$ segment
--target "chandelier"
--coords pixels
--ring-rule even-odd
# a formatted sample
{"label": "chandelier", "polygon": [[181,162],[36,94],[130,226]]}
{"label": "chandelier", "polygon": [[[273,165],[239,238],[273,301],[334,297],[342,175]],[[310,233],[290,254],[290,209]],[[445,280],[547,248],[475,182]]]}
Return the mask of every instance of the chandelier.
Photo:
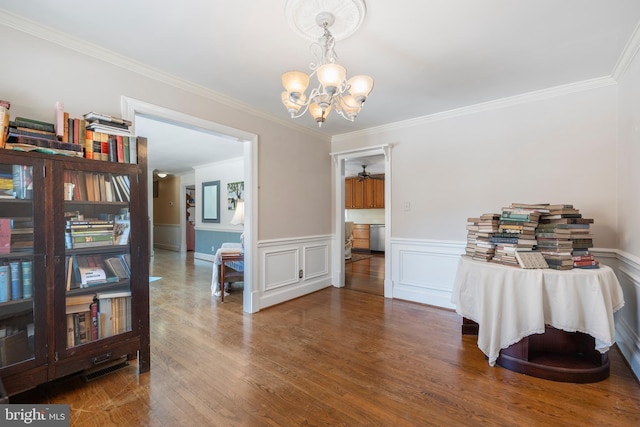
{"label": "chandelier", "polygon": [[[345,68],[337,63],[337,56],[335,50],[335,40],[329,29],[334,23],[335,17],[331,12],[321,12],[316,17],[316,24],[322,28],[323,34],[318,42],[311,45],[311,49],[315,54],[317,61],[310,64],[310,74],[298,71],[290,71],[282,74],[282,83],[285,89],[281,96],[281,100],[292,118],[299,118],[308,110],[320,127],[325,121],[332,109],[345,119],[353,122],[360,112],[365,101],[373,88],[373,80],[370,76],[362,75],[357,75],[347,80]],[[318,81],[318,85],[312,88],[309,94],[305,93],[314,74]]]}

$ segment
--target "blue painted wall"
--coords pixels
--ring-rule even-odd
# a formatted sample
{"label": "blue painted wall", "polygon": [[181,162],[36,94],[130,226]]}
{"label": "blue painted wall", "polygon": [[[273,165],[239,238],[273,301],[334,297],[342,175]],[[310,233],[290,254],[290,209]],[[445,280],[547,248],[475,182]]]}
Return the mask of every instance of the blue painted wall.
{"label": "blue painted wall", "polygon": [[[196,230],[196,240],[195,251],[199,253],[210,254],[214,255],[216,250],[221,247],[222,243],[229,242],[236,243],[240,243],[241,232],[216,231],[202,230]],[[212,250],[212,245],[216,249]]]}

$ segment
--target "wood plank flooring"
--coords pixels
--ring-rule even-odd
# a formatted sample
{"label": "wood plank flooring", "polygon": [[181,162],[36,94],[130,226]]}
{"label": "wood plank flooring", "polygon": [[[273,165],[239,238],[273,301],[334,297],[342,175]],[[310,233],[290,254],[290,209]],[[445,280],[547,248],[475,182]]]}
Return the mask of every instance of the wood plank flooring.
{"label": "wood plank flooring", "polygon": [[242,291],[234,288],[223,304],[210,296],[211,263],[157,249],[150,275],[163,277],[151,284],[151,373],[137,375],[135,364],[86,384],[77,377],[67,378],[12,398],[15,403],[70,403],[72,426],[395,426],[640,426],[640,385],[616,348],[610,352],[611,378],[591,384],[556,383],[489,366],[472,337],[460,335],[461,318],[451,311],[346,289],[328,288],[250,315],[242,312]]}
{"label": "wood plank flooring", "polygon": [[384,296],[384,278],[385,274],[384,255],[374,254],[371,257],[353,262],[345,263],[345,288],[357,291],[370,293],[375,295]]}

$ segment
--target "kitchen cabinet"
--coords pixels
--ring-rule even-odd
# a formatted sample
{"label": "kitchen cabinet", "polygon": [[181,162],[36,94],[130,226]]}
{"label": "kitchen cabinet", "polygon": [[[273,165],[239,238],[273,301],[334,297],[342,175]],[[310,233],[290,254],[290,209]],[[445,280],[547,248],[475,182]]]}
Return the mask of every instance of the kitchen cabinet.
{"label": "kitchen cabinet", "polygon": [[369,179],[361,180],[356,177],[345,178],[345,209],[363,209],[384,208],[385,204],[384,197],[384,179]]}
{"label": "kitchen cabinet", "polygon": [[370,250],[370,228],[369,224],[354,224],[353,229],[353,249],[363,249]]}

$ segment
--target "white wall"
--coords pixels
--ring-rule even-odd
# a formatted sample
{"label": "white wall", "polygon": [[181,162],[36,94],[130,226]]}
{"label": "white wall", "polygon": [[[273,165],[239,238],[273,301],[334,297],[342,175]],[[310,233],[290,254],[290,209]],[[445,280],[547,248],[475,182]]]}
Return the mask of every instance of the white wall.
{"label": "white wall", "polygon": [[[423,119],[404,127],[396,126],[373,133],[346,135],[334,139],[331,150],[335,152],[371,145],[393,144],[391,168],[393,172],[391,201],[386,201],[386,208],[392,210],[392,238],[431,239],[464,241],[466,219],[483,213],[500,212],[501,208],[513,202],[547,203],[573,203],[586,217],[595,218],[594,230],[596,246],[616,247],[616,101],[616,86],[612,80],[606,80],[595,88],[552,96],[545,93],[525,103],[519,98]],[[404,210],[405,202],[410,202],[410,211]]]}
{"label": "white wall", "polygon": [[616,319],[616,328],[618,345],[629,362],[636,375],[640,378],[640,210],[640,57],[637,52],[640,45],[640,35],[637,30],[631,44],[636,50],[629,49],[633,54],[619,76],[619,116],[618,127],[619,135],[617,167],[618,175],[618,221],[619,231],[618,246],[620,250],[618,276],[622,286],[625,298],[625,305],[618,313]]}

